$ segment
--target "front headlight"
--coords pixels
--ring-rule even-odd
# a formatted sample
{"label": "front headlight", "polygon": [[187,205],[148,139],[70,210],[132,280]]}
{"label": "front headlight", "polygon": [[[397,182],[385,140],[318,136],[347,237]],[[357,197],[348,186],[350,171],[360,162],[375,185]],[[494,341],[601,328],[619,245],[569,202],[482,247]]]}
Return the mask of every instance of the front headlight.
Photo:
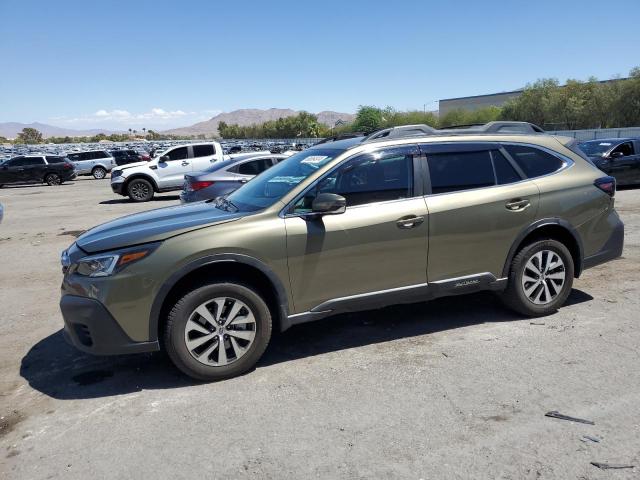
{"label": "front headlight", "polygon": [[122,175],[122,170],[117,170],[113,169],[111,173],[111,179],[119,177]]}
{"label": "front headlight", "polygon": [[79,260],[70,267],[71,273],[75,273],[79,275],[91,277],[103,277],[110,276],[122,270],[131,264],[143,259],[149,255],[157,248],[158,244],[148,245],[149,246],[135,248],[112,253],[96,255],[85,257]]}

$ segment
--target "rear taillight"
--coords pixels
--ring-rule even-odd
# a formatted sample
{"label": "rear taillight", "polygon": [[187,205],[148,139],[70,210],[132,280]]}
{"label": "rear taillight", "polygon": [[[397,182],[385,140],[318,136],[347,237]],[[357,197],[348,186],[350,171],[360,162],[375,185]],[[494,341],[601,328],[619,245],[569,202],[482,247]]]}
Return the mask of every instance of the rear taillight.
{"label": "rear taillight", "polygon": [[188,189],[192,191],[197,191],[208,187],[214,184],[214,182],[212,181],[190,181],[188,185]]}
{"label": "rear taillight", "polygon": [[64,163],[63,166],[64,169],[72,169],[74,168],[72,164],[68,163]]}
{"label": "rear taillight", "polygon": [[608,176],[598,178],[598,179],[594,181],[594,185],[601,190],[609,195],[614,198],[616,189],[616,181],[614,177]]}

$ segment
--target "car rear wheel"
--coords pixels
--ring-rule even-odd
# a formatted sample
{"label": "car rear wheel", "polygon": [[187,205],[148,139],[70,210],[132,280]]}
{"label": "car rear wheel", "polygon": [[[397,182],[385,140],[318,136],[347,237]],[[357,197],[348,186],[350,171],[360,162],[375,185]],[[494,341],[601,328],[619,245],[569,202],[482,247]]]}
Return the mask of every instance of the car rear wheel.
{"label": "car rear wheel", "polygon": [[101,167],[95,167],[92,171],[92,175],[93,175],[95,179],[103,179],[106,177],[106,173],[107,173],[105,169]]}
{"label": "car rear wheel", "polygon": [[153,186],[148,180],[142,179],[135,179],[130,181],[127,187],[127,193],[130,199],[135,202],[144,202],[149,201],[153,198],[154,194]]}
{"label": "car rear wheel", "polygon": [[45,182],[50,186],[57,186],[61,184],[62,182],[61,178],[58,174],[52,173],[45,175]]}
{"label": "car rear wheel", "polygon": [[504,303],[509,307],[519,313],[529,316],[543,316],[553,313],[564,304],[571,290],[574,276],[574,264],[571,254],[565,245],[555,240],[547,239],[534,242],[522,248],[514,258],[511,265],[507,288],[502,295]]}
{"label": "car rear wheel", "polygon": [[250,287],[237,283],[219,283],[200,287],[184,295],[173,307],[166,322],[164,334],[164,346],[173,363],[182,371],[193,378],[205,381],[216,381],[241,375],[253,368],[264,352],[271,337],[272,321],[269,309],[262,297]]}

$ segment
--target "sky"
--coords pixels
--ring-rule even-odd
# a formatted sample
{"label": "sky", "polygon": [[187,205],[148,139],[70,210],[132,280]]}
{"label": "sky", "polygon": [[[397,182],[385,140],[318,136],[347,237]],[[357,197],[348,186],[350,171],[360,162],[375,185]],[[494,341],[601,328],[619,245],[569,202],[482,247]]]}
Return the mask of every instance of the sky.
{"label": "sky", "polygon": [[640,16],[640,0],[578,1],[569,0],[503,1],[484,0],[434,1],[304,1],[126,0],[97,1],[49,0],[0,0],[0,122],[41,122],[70,128],[157,129],[188,125],[239,108],[291,108],[297,110],[355,112],[359,105],[390,106],[400,110],[415,109],[437,110],[437,99],[514,90],[540,78],[579,79],[627,76],[630,69],[640,65],[640,38],[633,24]]}

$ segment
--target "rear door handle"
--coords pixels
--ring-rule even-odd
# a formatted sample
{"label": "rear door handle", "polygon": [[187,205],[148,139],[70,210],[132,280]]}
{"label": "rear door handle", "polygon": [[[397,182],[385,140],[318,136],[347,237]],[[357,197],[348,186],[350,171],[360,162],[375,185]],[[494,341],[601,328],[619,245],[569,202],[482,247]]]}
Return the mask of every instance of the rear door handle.
{"label": "rear door handle", "polygon": [[505,206],[508,210],[513,211],[520,211],[525,210],[528,206],[529,208],[530,204],[529,200],[525,199],[518,199],[507,202]]}
{"label": "rear door handle", "polygon": [[424,217],[420,216],[410,215],[412,216],[403,217],[397,220],[396,224],[398,228],[403,229],[408,229],[416,227],[424,222]]}
{"label": "rear door handle", "polygon": [[183,166],[188,166],[189,164],[189,162],[184,162],[184,161],[180,164]]}

